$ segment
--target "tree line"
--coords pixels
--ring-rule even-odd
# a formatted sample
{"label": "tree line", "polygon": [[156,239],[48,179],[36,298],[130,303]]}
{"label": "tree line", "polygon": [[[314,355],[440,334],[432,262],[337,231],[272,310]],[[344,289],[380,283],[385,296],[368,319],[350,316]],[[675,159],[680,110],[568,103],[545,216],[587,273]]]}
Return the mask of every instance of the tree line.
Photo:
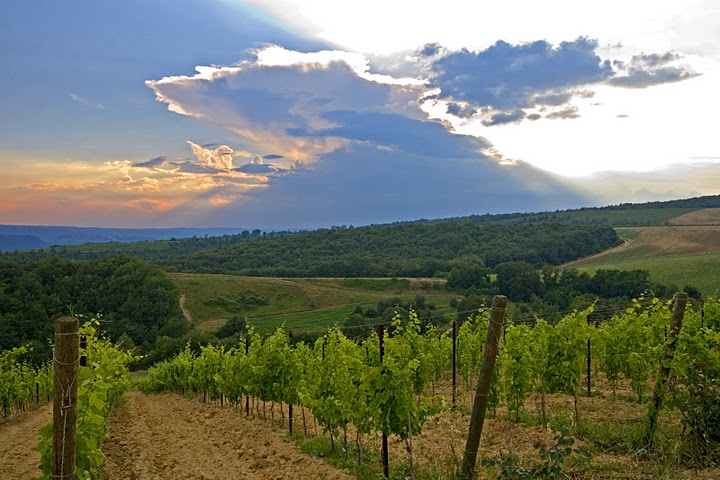
{"label": "tree line", "polygon": [[114,340],[121,340],[130,345],[144,346],[147,351],[159,336],[181,337],[191,328],[181,314],[178,299],[180,294],[177,287],[164,269],[130,256],[116,256],[94,261],[73,261],[56,258],[49,258],[25,267],[9,261],[0,260],[0,350],[7,350],[23,345],[30,347],[26,358],[37,365],[51,357],[50,342],[54,332],[53,320],[62,315],[101,315],[101,329]]}
{"label": "tree line", "polygon": [[620,240],[611,227],[543,224],[501,225],[477,225],[469,221],[428,224],[377,225],[366,227],[337,227],[304,232],[244,232],[239,235],[129,244],[86,245],[75,247],[54,247],[50,249],[5,254],[20,263],[27,264],[49,256],[90,260],[121,252],[130,253],[172,271],[204,273],[226,273],[252,276],[297,277],[444,277],[453,267],[469,263],[491,267],[508,261],[524,261],[539,267],[546,264],[555,265],[600,252],[619,244]]}

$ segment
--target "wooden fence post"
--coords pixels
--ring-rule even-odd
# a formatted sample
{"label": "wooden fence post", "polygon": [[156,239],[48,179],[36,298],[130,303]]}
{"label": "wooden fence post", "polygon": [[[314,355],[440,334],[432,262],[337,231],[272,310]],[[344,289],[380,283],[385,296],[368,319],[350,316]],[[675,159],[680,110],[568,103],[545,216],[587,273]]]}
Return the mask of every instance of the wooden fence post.
{"label": "wooden fence post", "polygon": [[460,474],[461,480],[469,480],[473,478],[474,474],[478,448],[484,422],[492,380],[494,367],[499,348],[499,340],[502,333],[502,328],[507,301],[506,297],[501,295],[494,296],[483,355],[483,359],[477,385],[469,428]]}
{"label": "wooden fence post", "polygon": [[53,362],[54,378],[53,429],[51,477],[66,480],[75,480],[76,432],[77,404],[77,382],[79,358],[79,321],[73,317],[61,317],[55,323],[55,342]]}
{"label": "wooden fence post", "polygon": [[678,292],[675,299],[675,303],[672,315],[670,330],[667,336],[662,357],[661,359],[656,382],[653,392],[651,403],[649,407],[646,435],[646,444],[649,449],[652,445],[654,432],[657,420],[664,396],[667,382],[677,346],[680,331],[688,298],[688,294],[684,292]]}

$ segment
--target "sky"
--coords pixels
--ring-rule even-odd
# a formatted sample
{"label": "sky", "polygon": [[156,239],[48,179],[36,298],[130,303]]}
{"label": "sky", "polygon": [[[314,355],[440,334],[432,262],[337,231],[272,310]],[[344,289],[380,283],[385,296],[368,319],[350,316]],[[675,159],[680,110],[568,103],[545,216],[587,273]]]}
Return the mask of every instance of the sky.
{"label": "sky", "polygon": [[712,0],[652,1],[507,0],[502,2],[373,0],[334,2],[315,0],[71,0],[5,0],[0,5],[0,224],[124,227],[246,227],[270,229],[312,228],[519,211],[539,211],[720,194],[720,139],[715,118],[720,110],[720,3]]}

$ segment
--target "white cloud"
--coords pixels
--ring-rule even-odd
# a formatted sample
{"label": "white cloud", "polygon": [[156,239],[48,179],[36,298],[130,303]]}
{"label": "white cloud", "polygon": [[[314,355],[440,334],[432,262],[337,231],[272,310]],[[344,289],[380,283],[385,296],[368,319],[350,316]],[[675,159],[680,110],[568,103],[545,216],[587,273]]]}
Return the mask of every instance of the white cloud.
{"label": "white cloud", "polygon": [[233,150],[229,147],[225,145],[222,145],[213,150],[205,148],[190,141],[187,141],[191,148],[193,154],[197,158],[201,165],[223,170],[229,170],[233,168]]}

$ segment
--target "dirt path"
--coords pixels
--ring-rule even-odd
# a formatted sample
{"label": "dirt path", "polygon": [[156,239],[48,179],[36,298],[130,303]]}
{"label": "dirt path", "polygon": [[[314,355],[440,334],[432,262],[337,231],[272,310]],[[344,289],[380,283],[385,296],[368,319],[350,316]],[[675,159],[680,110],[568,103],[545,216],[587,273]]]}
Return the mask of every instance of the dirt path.
{"label": "dirt path", "polygon": [[52,405],[48,404],[36,410],[19,415],[0,424],[0,472],[2,472],[2,478],[15,479],[29,479],[39,475],[40,454],[36,451],[38,443],[38,434],[41,428],[48,424],[52,419]]}
{"label": "dirt path", "polygon": [[301,452],[285,438],[286,433],[259,419],[248,419],[234,410],[184,399],[176,395],[146,395],[132,391],[128,398],[118,405],[109,419],[107,436],[103,447],[106,457],[104,472],[107,480],[146,479],[249,479],[352,479],[349,475]]}
{"label": "dirt path", "polygon": [[185,302],[186,298],[184,294],[182,296],[181,294],[179,301],[180,307],[185,318],[188,322],[193,323],[192,315],[191,314],[187,308],[186,309]]}

